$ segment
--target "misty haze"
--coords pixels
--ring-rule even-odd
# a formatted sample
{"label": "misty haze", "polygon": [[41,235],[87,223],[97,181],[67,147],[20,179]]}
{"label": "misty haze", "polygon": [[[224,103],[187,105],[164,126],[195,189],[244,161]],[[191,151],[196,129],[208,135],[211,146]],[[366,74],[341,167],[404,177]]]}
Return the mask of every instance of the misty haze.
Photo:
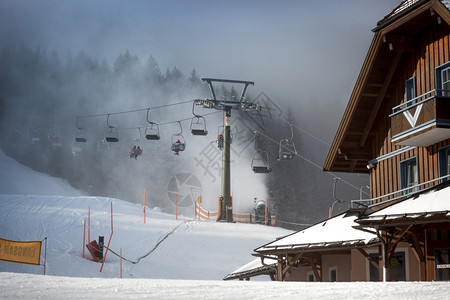
{"label": "misty haze", "polygon": [[[7,155],[36,170],[66,179],[73,186],[89,195],[114,197],[141,204],[146,190],[147,206],[171,213],[175,212],[174,189],[182,196],[181,214],[193,217],[195,200],[202,195],[202,207],[216,211],[220,194],[222,161],[217,139],[223,129],[222,111],[193,106],[193,100],[211,98],[210,89],[200,78],[208,77],[254,81],[256,85],[248,87],[246,100],[263,106],[261,111],[232,111],[231,186],[234,211],[250,214],[254,199],[268,199],[270,213],[277,216],[278,226],[298,229],[326,218],[334,201],[332,185],[336,182],[336,197],[343,201],[332,214],[348,209],[351,200],[367,197],[367,175],[331,174],[322,172],[322,166],[370,41],[370,31],[378,19],[397,5],[400,1],[323,1],[316,3],[301,1],[230,1],[224,2],[186,1],[19,1],[1,0],[0,5],[0,113],[1,147]],[[250,167],[256,150],[265,151],[272,173],[256,175]],[[295,144],[297,155],[290,161],[278,161],[281,140],[290,138]],[[240,92],[240,86],[218,86],[219,97],[232,97]],[[203,119],[208,135],[196,136],[191,134],[191,123]],[[152,123],[158,124],[159,140],[146,139]],[[171,149],[174,139],[183,141],[186,148],[177,155]],[[141,146],[142,155],[130,157],[132,146]],[[118,138],[118,142],[106,142],[109,133]],[[76,137],[85,137],[86,143],[77,143]]]}

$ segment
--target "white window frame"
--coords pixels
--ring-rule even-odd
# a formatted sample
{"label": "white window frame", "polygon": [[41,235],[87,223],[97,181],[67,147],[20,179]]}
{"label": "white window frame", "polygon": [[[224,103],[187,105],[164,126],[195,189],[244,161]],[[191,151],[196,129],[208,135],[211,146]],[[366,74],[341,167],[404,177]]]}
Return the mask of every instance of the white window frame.
{"label": "white window frame", "polygon": [[[400,162],[400,185],[402,190],[411,187],[410,189],[403,191],[403,194],[408,194],[410,193],[418,190],[419,176],[417,157],[413,157],[407,159]],[[413,180],[412,181],[409,175],[410,175],[410,165],[411,167],[414,160],[415,171]]]}
{"label": "white window frame", "polygon": [[315,275],[314,277],[314,272],[310,270],[311,271],[307,271],[306,276],[306,280],[307,282],[311,282],[309,279],[311,275],[313,279],[312,283],[313,282],[317,281],[316,280]]}
{"label": "white window frame", "polygon": [[[410,102],[407,101],[409,101],[415,98],[416,98],[416,81],[415,77],[411,77],[405,81],[405,96],[407,104],[407,106],[410,106],[416,103],[416,101],[415,100]],[[409,91],[410,89],[410,93]]]}
{"label": "white window frame", "polygon": [[[436,82],[435,82],[437,90],[444,90],[444,85],[448,85],[446,89],[449,92],[437,91],[437,96],[450,97],[450,61],[436,68],[435,71]],[[446,77],[445,79],[443,78]]]}
{"label": "white window frame", "polygon": [[335,283],[336,282],[338,282],[338,275],[337,266],[331,266],[333,267],[329,267],[329,281],[332,282],[333,282],[335,281],[331,281],[331,274],[334,270],[336,273],[336,279]]}

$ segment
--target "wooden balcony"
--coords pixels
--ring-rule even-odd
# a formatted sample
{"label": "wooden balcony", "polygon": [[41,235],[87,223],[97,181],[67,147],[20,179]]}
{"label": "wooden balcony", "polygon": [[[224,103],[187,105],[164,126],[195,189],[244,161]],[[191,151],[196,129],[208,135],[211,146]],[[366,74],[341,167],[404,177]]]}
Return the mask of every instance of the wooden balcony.
{"label": "wooden balcony", "polygon": [[408,146],[416,146],[425,147],[450,138],[450,91],[437,90],[433,90],[399,105],[393,108],[393,112],[390,116],[391,120],[392,137],[391,142],[397,145]]}

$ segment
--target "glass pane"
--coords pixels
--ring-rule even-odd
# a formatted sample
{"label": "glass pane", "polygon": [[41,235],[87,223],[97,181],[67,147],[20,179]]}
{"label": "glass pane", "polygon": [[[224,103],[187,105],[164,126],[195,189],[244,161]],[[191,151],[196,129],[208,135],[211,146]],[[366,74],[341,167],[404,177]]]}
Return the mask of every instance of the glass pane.
{"label": "glass pane", "polygon": [[436,280],[439,281],[449,281],[450,279],[450,249],[444,249],[446,248],[442,249],[435,249],[435,266]]}
{"label": "glass pane", "polygon": [[442,70],[442,89],[445,91],[441,94],[443,94],[443,96],[450,96],[450,68],[449,68]]}

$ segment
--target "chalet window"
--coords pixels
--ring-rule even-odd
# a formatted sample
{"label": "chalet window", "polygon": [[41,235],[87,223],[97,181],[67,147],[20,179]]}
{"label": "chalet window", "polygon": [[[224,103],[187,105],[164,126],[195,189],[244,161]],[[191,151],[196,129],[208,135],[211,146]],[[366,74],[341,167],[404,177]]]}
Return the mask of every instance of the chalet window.
{"label": "chalet window", "polygon": [[450,279],[450,249],[446,248],[439,248],[434,250],[435,258],[435,267],[436,281],[449,281]]}
{"label": "chalet window", "polygon": [[417,187],[415,187],[418,183],[418,177],[417,160],[414,156],[414,158],[403,161],[400,164],[400,170],[401,188],[402,190],[411,187],[411,189],[405,190],[403,191],[403,195],[410,193],[417,190]]}
{"label": "chalet window", "polygon": [[312,271],[308,271],[307,274],[307,281],[309,282],[313,282],[315,281],[315,277]]}
{"label": "chalet window", "polygon": [[413,101],[410,101],[411,100],[415,98],[416,97],[415,78],[416,77],[412,77],[405,81],[405,88],[406,96],[407,106],[409,106],[415,103],[415,100]]}
{"label": "chalet window", "polygon": [[334,267],[330,267],[329,270],[329,281],[332,282],[336,282],[337,280],[337,268],[335,265]]}
{"label": "chalet window", "polygon": [[[442,176],[450,175],[450,146],[447,146],[447,147],[439,149],[438,153],[439,169],[439,177],[444,177]],[[441,180],[441,182],[448,180],[450,180],[450,178],[446,178],[446,179]]]}
{"label": "chalet window", "polygon": [[[406,266],[407,260],[405,251],[396,251],[392,256],[388,266],[389,272],[388,270],[389,276],[388,280],[401,281],[407,281]],[[380,274],[379,270],[372,265],[373,264],[366,262],[369,267],[369,281],[380,281]],[[379,258],[378,253],[369,253],[370,256],[374,261],[379,262]]]}
{"label": "chalet window", "polygon": [[449,62],[437,68],[436,69],[436,83],[437,95],[440,96],[446,97],[450,97],[450,62]]}

